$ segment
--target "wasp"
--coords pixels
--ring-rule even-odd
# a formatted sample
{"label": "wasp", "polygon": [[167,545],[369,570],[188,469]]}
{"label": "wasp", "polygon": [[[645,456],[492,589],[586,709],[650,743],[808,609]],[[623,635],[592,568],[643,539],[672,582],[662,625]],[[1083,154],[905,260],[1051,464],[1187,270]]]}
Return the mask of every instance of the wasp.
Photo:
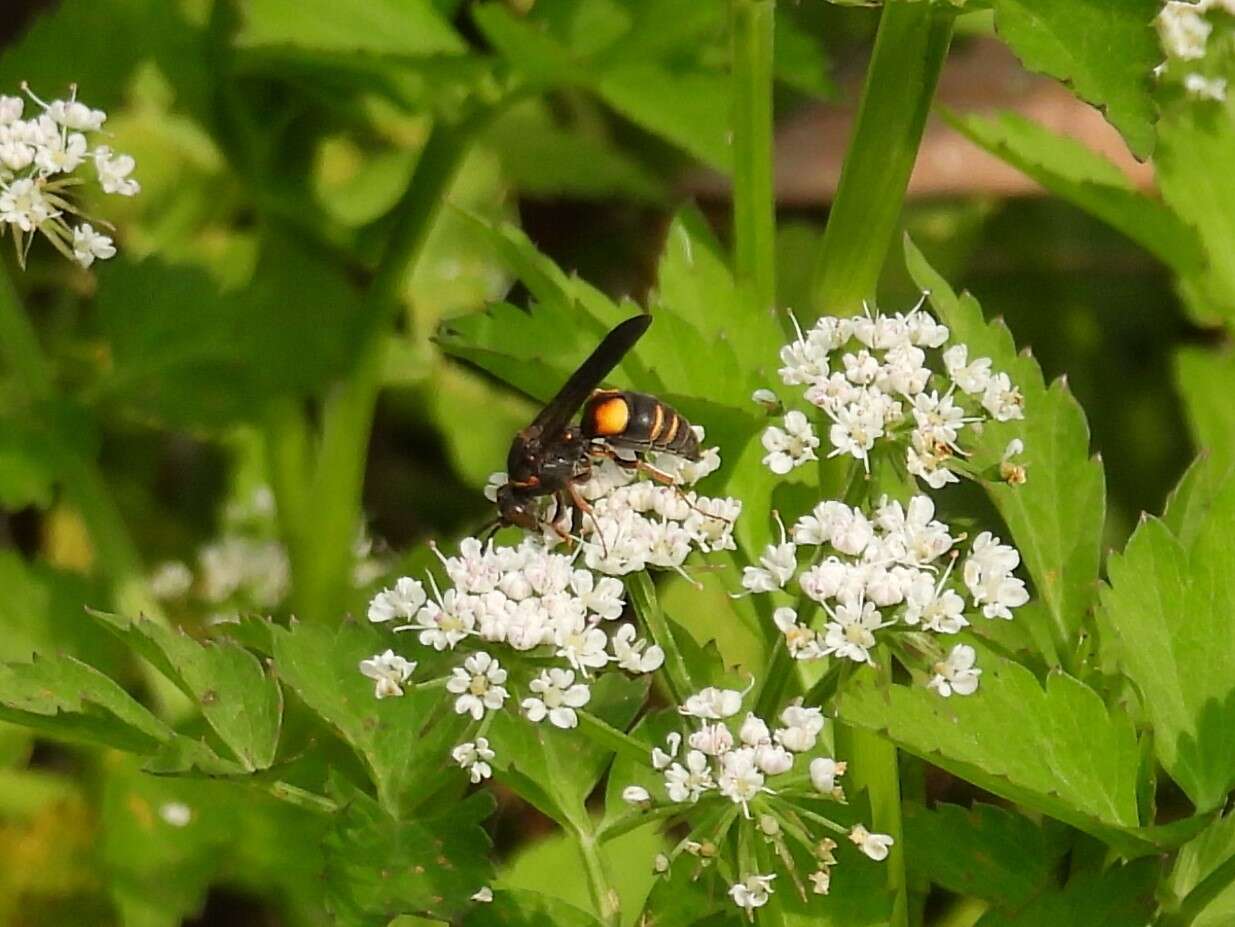
{"label": "wasp", "polygon": [[[674,484],[672,477],[648,465],[638,454],[653,451],[669,452],[692,461],[699,459],[698,439],[688,420],[654,396],[637,392],[597,388],[639,340],[653,321],[649,314],[626,319],[613,328],[535,418],[513,438],[507,461],[508,482],[497,490],[498,525],[516,525],[532,532],[541,528],[538,500],[549,495],[555,500],[554,525],[560,512],[572,506],[578,518],[592,510],[578,489],[591,477],[594,462],[607,458],[628,469],[639,469],[661,482]],[[618,451],[635,451],[633,458],[621,456]],[[572,420],[581,407],[582,413],[578,425]]]}

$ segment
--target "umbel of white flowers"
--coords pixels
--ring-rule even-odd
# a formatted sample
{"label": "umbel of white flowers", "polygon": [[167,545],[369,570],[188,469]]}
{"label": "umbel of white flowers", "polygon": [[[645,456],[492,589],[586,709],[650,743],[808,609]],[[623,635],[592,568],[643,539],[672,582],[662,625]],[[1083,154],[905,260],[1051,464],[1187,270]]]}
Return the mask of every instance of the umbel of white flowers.
{"label": "umbel of white flowers", "polygon": [[1177,62],[1181,65],[1182,87],[1189,96],[1204,101],[1225,102],[1227,94],[1227,78],[1211,72],[1205,61],[1210,38],[1214,30],[1214,13],[1224,20],[1227,27],[1232,26],[1231,17],[1235,17],[1235,0],[1198,0],[1194,2],[1171,1],[1165,4],[1159,13],[1156,22],[1162,47],[1168,59],[1154,71],[1159,78],[1176,69],[1171,66]]}
{"label": "umbel of white flowers", "polygon": [[13,235],[19,260],[23,265],[36,232],[43,234],[64,256],[88,269],[96,259],[107,259],[115,255],[113,240],[84,218],[74,198],[75,189],[88,182],[84,168],[91,167],[93,178],[104,193],[133,197],[141,188],[132,175],[136,163],[130,155],[115,153],[108,145],[97,142],[108,115],[77,100],[75,84],[70,90],[69,98],[43,102],[23,84],[22,88],[35,107],[27,113],[26,100],[19,96],[0,96],[0,232],[9,231]]}
{"label": "umbel of white flowers", "polygon": [[[775,726],[750,711],[742,712],[745,692],[709,687],[690,695],[677,711],[687,722],[686,731],[672,731],[651,751],[650,766],[661,778],[654,791],[634,784],[623,789],[622,799],[645,812],[656,807],[681,806],[679,816],[690,826],[692,818],[714,820],[717,806],[739,806],[741,813],[731,826],[750,829],[774,847],[774,857],[790,868],[786,874],[805,896],[804,884],[797,876],[795,860],[806,854],[816,868],[806,877],[814,894],[828,894],[837,843],[830,835],[847,836],[865,855],[877,861],[886,859],[893,839],[860,826],[846,827],[818,813],[815,806],[820,798],[845,804],[845,793],[839,781],[846,771],[846,764],[820,752],[825,721],[820,708],[802,706],[800,698],[783,709]],[[729,897],[750,916],[769,900],[777,873],[743,872],[739,860],[726,871],[742,874],[728,889]],[[701,870],[722,852],[718,846],[735,844],[724,839],[705,843],[689,837],[680,841],[669,856],[658,857],[655,868],[663,874],[683,855],[698,858]],[[807,814],[794,809],[803,801],[810,808]]]}
{"label": "umbel of white flowers", "polygon": [[[948,344],[951,332],[920,305],[907,313],[885,314],[876,310],[848,318],[825,316],[781,350],[780,378],[785,385],[803,388],[803,399],[821,412],[827,424],[828,457],[847,455],[861,462],[869,472],[871,454],[879,442],[899,447],[908,472],[936,490],[959,479],[954,469],[966,455],[965,434],[990,419],[1002,422],[1023,417],[1023,398],[1006,373],[994,371],[989,357],[970,358],[966,344]],[[765,465],[780,476],[816,458],[821,443],[808,416],[798,409],[787,412],[782,427],[770,426],[763,435]],[[774,392],[759,389],[752,398],[764,407],[779,407]]]}
{"label": "umbel of white flowers", "polygon": [[[893,626],[944,639],[970,626],[969,614],[1011,620],[1014,610],[1029,601],[1025,582],[1013,574],[1021,559],[1017,550],[985,530],[975,538],[959,571],[959,539],[935,515],[935,505],[928,495],[916,495],[905,505],[885,498],[869,517],[860,509],[832,500],[822,502],[782,534],[781,542],[767,547],[758,565],[745,568],[742,583],[748,593],[781,595],[796,585],[796,604],[776,607],[772,616],[795,660],[817,660],[832,656],[869,664],[880,630]],[[966,645],[955,645],[947,657],[937,662],[929,686],[943,696],[974,693],[981,671],[974,666],[974,650]],[[806,559],[799,556],[802,548],[810,552]]]}

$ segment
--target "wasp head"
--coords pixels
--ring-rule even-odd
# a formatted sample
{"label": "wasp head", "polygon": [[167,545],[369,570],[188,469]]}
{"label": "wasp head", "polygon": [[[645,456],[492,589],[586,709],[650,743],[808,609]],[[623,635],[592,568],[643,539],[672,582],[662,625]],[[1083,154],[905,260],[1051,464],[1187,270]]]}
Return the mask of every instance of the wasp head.
{"label": "wasp head", "polygon": [[537,511],[538,501],[533,497],[519,493],[515,487],[508,483],[497,490],[497,502],[501,523],[508,525],[514,525],[528,531],[539,531],[541,520]]}

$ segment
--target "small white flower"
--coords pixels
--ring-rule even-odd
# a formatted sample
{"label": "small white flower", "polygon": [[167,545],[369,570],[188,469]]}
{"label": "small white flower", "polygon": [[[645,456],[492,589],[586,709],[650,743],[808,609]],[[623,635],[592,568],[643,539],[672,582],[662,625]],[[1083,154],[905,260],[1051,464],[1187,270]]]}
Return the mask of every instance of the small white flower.
{"label": "small white flower", "polygon": [[792,768],[794,761],[793,754],[783,746],[764,743],[754,747],[754,760],[759,769],[767,776],[776,776],[788,771]]}
{"label": "small white flower", "polygon": [[665,658],[662,648],[657,645],[648,646],[647,641],[635,639],[637,633],[634,626],[627,624],[619,627],[612,638],[613,652],[613,659],[622,668],[629,672],[639,674],[653,672],[663,665]]}
{"label": "small white flower", "polygon": [[181,561],[175,560],[164,562],[153,572],[148,581],[151,593],[158,599],[166,600],[179,598],[189,592],[193,583],[193,574],[189,567]]}
{"label": "small white flower", "polygon": [[1204,6],[1200,3],[1171,0],[1161,10],[1157,19],[1158,30],[1163,47],[1170,56],[1186,60],[1196,60],[1204,57],[1208,39],[1213,27],[1204,16]]}
{"label": "small white flower", "polygon": [[741,708],[742,693],[735,690],[722,689],[708,687],[688,697],[686,703],[679,708],[680,714],[708,720],[718,720],[734,716]]}
{"label": "small white flower", "polygon": [[767,723],[749,711],[739,731],[739,736],[743,744],[754,747],[771,742],[771,736]]}
{"label": "small white flower", "polygon": [[388,649],[383,653],[359,662],[360,672],[365,676],[376,681],[375,697],[379,699],[402,696],[403,692],[402,685],[409,680],[416,666],[416,662],[407,660]]}
{"label": "small white flower", "polygon": [[608,643],[608,639],[604,631],[587,623],[584,617],[576,613],[558,622],[554,634],[554,643],[558,646],[555,655],[566,659],[574,669],[586,676],[588,668],[603,668],[610,659],[605,649]]}
{"label": "small white flower", "polygon": [[642,805],[650,802],[651,798],[650,793],[643,787],[633,785],[625,787],[621,794],[622,800],[629,804],[636,805]]}
{"label": "small white flower", "polygon": [[84,104],[75,100],[53,100],[46,108],[47,115],[57,123],[71,130],[86,131],[99,131],[107,117],[104,111],[90,108]]}
{"label": "small white flower", "polygon": [[165,823],[177,828],[183,828],[191,822],[193,815],[191,807],[181,801],[164,802],[159,808],[159,816]]}
{"label": "small white flower", "polygon": [[30,179],[20,179],[12,182],[0,192],[0,221],[15,225],[25,232],[31,232],[45,221],[58,214],[45,197],[40,186]]}
{"label": "small white flower", "polygon": [[834,796],[838,788],[836,780],[845,773],[847,766],[845,762],[837,762],[833,758],[817,757],[811,761],[809,768],[810,778],[813,786],[822,794]]}
{"label": "small white flower", "polygon": [[870,833],[863,825],[854,825],[848,838],[866,855],[876,861],[882,861],[886,859],[894,842],[890,835]]}
{"label": "small white flower", "polygon": [[495,752],[490,748],[488,739],[484,737],[478,737],[475,742],[466,742],[458,745],[452,749],[451,756],[454,762],[468,773],[471,783],[476,784],[491,777],[492,773],[491,761],[495,758]]}
{"label": "small white flower", "polygon": [[815,894],[828,895],[830,888],[830,870],[827,868],[822,868],[808,875],[808,877],[812,885],[812,889]]}
{"label": "small white flower", "polygon": [[535,696],[525,698],[521,704],[526,717],[534,723],[538,723],[547,717],[552,725],[564,729],[575,728],[579,722],[576,709],[585,706],[590,698],[590,690],[586,685],[574,683],[574,671],[554,668],[542,672],[528,684]]}
{"label": "small white flower", "polygon": [[682,741],[681,734],[672,731],[666,738],[666,744],[669,748],[667,752],[657,747],[653,748],[651,759],[653,769],[662,770],[669,766],[673,758],[677,756]]}
{"label": "small white flower", "polygon": [[777,877],[773,874],[765,875],[753,874],[744,877],[742,881],[730,886],[728,893],[736,905],[746,911],[747,915],[753,919],[753,910],[765,905],[774,891],[771,883]]}
{"label": "small white flower", "polygon": [[720,756],[721,769],[717,779],[717,786],[720,792],[737,804],[742,805],[744,814],[749,818],[749,808],[748,803],[764,789],[765,776],[757,764],[755,748],[743,747]]}
{"label": "small white flower", "polygon": [[106,260],[114,256],[116,252],[112,238],[106,235],[96,232],[90,223],[83,223],[73,228],[73,254],[78,264],[84,268],[89,268],[96,259]]}
{"label": "small white flower", "polygon": [[796,546],[791,542],[785,542],[778,545],[768,545],[760,559],[760,567],[749,566],[744,569],[742,584],[744,588],[753,593],[769,592],[783,587],[793,576],[797,569]]}
{"label": "small white flower", "polygon": [[976,655],[974,648],[961,644],[953,647],[944,661],[937,662],[934,666],[935,674],[928,682],[926,686],[946,698],[953,694],[962,695],[969,695],[974,693],[978,687],[981,670],[975,667]]}
{"label": "small white flower", "polygon": [[790,411],[784,418],[785,430],[770,425],[764,432],[762,439],[763,446],[769,453],[763,458],[763,462],[774,474],[783,475],[809,461],[818,459],[815,450],[820,443],[806,417],[799,411]]}
{"label": "small white flower", "polygon": [[992,376],[982,396],[982,405],[996,421],[1004,422],[1024,417],[1024,400],[1018,388],[1013,385],[1006,373],[999,373]]}
{"label": "small white flower", "polygon": [[1226,100],[1227,80],[1222,77],[1210,77],[1197,73],[1188,73],[1184,79],[1184,88],[1189,95],[1195,98],[1221,102]]}
{"label": "small white flower", "polygon": [[375,623],[382,623],[397,619],[411,622],[421,607],[426,603],[427,597],[423,586],[420,582],[409,577],[401,577],[392,588],[384,589],[375,595],[368,608],[367,616],[369,621]]}
{"label": "small white flower", "polygon": [[140,184],[129,176],[135,168],[135,160],[129,155],[116,155],[106,146],[99,146],[94,153],[95,165],[101,187],[105,193],[126,196],[133,196],[140,192]]}
{"label": "small white flower", "polygon": [[468,657],[462,666],[453,668],[446,685],[448,691],[459,696],[455,703],[455,711],[459,714],[470,714],[474,720],[481,720],[487,711],[499,710],[510,695],[502,684],[506,681],[507,673],[491,655],[485,652],[478,652]]}
{"label": "small white flower", "polygon": [[675,762],[664,771],[666,791],[671,801],[679,803],[697,801],[702,793],[715,787],[707,756],[700,751],[692,750],[685,755],[685,766]]}
{"label": "small white flower", "polygon": [[776,411],[780,406],[780,400],[772,390],[764,388],[755,389],[751,397],[751,401],[771,412]]}
{"label": "small white flower", "polygon": [[706,724],[698,731],[691,734],[688,738],[689,746],[710,756],[719,756],[727,752],[733,747],[734,741],[732,734],[723,723],[718,722],[713,724]]}
{"label": "small white flower", "polygon": [[872,602],[844,603],[837,606],[834,619],[828,622],[825,629],[824,651],[857,662],[869,662],[871,649],[875,646],[876,640],[873,632],[883,626],[879,613]]}
{"label": "small white flower", "polygon": [[440,602],[428,600],[417,612],[414,624],[400,627],[395,630],[418,629],[420,643],[438,650],[452,649],[472,632],[475,626],[475,618],[470,601],[454,589],[449,589],[441,598]]}
{"label": "small white flower", "polygon": [[977,395],[985,392],[991,380],[991,359],[984,357],[978,358],[971,362],[968,361],[968,349],[966,345],[957,344],[944,351],[942,357],[948,374],[960,390],[968,395]]}
{"label": "small white flower", "polygon": [[775,740],[787,749],[796,752],[805,752],[813,749],[817,737],[824,727],[824,719],[820,708],[806,708],[796,703],[786,707],[779,718],[785,726],[775,732]]}
{"label": "small white flower", "polygon": [[491,903],[494,897],[491,888],[487,886],[483,886],[473,894],[470,899],[479,903]]}

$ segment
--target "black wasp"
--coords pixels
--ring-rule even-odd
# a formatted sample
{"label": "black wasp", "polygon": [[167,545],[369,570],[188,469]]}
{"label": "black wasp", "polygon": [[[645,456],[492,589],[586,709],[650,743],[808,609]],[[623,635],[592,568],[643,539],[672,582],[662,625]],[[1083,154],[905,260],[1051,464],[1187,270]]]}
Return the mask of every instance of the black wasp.
{"label": "black wasp", "polygon": [[[649,314],[627,319],[614,327],[530,424],[514,437],[507,459],[508,482],[497,490],[500,525],[516,525],[532,532],[542,527],[536,499],[552,495],[556,504],[553,522],[566,505],[573,506],[577,517],[591,509],[577,488],[591,477],[594,459],[609,458],[625,468],[642,470],[661,482],[672,483],[672,478],[646,464],[641,458],[626,459],[618,451],[667,451],[689,460],[699,460],[698,440],[687,419],[653,396],[637,392],[598,389],[599,384],[629,352],[653,321]],[[583,410],[579,425],[570,422],[581,406]]]}

